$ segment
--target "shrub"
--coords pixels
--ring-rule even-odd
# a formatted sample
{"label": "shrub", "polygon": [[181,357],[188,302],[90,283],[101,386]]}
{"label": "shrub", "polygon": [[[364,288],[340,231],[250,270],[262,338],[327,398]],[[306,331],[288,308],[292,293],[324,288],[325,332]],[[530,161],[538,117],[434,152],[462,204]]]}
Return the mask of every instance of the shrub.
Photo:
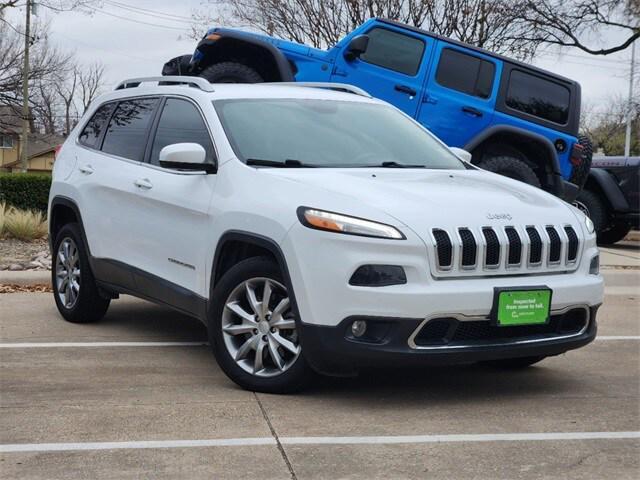
{"label": "shrub", "polygon": [[47,208],[49,192],[51,184],[51,176],[47,174],[2,173],[0,173],[0,202],[3,202],[18,209],[27,210],[37,210],[41,212],[46,212]]}
{"label": "shrub", "polygon": [[20,210],[15,208],[11,208],[4,214],[4,227],[7,233],[11,236],[18,239],[28,241],[38,239],[44,237],[47,233],[47,223],[43,213],[38,211]]}

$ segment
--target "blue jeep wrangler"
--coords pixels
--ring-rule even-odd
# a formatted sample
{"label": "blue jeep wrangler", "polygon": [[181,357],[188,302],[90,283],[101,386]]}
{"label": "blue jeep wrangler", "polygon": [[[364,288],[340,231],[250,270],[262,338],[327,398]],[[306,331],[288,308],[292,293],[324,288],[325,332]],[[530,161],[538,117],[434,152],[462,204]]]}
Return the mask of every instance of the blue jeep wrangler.
{"label": "blue jeep wrangler", "polygon": [[580,85],[576,82],[494,53],[400,23],[381,19],[370,19],[327,51],[271,37],[232,29],[214,28],[208,31],[193,54],[175,58],[165,64],[162,75],[192,75],[204,77],[213,83],[234,82],[241,83],[302,81],[347,83],[363,88],[374,96],[389,102],[413,117],[450,146],[463,148],[472,153],[472,162],[481,167],[538,186],[571,202],[587,178],[591,161],[591,146],[588,139],[578,136],[580,109]]}

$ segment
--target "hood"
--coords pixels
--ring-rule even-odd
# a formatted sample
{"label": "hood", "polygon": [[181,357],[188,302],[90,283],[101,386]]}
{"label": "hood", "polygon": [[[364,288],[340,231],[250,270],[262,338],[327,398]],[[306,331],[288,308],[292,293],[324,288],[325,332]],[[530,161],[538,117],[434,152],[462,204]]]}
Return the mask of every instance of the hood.
{"label": "hood", "polygon": [[[480,170],[463,170],[339,169],[262,169],[264,173],[334,193],[337,200],[350,197],[363,206],[372,207],[393,217],[399,222],[418,232],[425,228],[455,226],[507,225],[576,223],[576,218],[563,201],[541,190],[511,179]],[[341,213],[359,215],[346,206],[337,209],[334,200],[325,205],[321,204],[308,205],[317,208],[332,209]]]}

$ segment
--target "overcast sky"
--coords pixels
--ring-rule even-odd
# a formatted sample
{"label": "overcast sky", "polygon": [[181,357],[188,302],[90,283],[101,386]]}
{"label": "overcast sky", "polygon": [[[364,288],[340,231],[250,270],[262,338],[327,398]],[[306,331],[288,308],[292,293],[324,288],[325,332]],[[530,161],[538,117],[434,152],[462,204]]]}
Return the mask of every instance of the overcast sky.
{"label": "overcast sky", "polygon": [[[90,15],[74,12],[65,12],[53,15],[41,8],[37,13],[40,19],[48,18],[51,23],[51,41],[62,48],[75,51],[79,60],[88,63],[100,59],[106,67],[109,87],[127,77],[158,75],[165,61],[175,56],[192,52],[196,42],[189,37],[190,28],[188,19],[195,8],[201,7],[200,0],[104,0],[103,4]],[[543,51],[533,62],[539,66],[578,81],[582,84],[583,102],[590,104],[598,104],[612,95],[627,95],[629,70],[630,48],[623,52],[605,57],[592,56],[577,50],[567,50],[561,55],[552,50]],[[10,9],[12,21],[24,14],[17,9]],[[134,6],[137,13],[117,4]],[[614,39],[600,39],[605,44]],[[640,58],[640,51],[635,56]]]}

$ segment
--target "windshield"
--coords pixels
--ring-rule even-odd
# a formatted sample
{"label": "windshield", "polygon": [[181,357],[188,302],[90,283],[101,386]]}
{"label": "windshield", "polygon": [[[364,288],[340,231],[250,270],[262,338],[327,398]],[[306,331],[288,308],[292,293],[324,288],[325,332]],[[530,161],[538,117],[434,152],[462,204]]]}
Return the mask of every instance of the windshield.
{"label": "windshield", "polygon": [[237,156],[248,164],[268,166],[295,167],[396,167],[442,169],[466,169],[465,164],[426,131],[392,107],[378,104],[312,99],[234,99],[215,101],[214,105]]}

